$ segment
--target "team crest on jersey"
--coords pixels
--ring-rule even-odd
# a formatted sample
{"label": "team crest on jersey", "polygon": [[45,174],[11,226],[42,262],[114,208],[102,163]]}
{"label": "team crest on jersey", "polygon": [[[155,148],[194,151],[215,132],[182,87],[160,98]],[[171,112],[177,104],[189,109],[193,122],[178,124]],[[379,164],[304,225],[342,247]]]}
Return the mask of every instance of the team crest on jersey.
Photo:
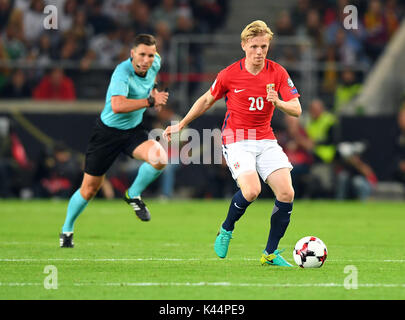
{"label": "team crest on jersey", "polygon": [[240,168],[240,166],[239,162],[236,162],[234,165],[234,167],[236,170]]}
{"label": "team crest on jersey", "polygon": [[271,89],[274,90],[275,90],[275,84],[273,83],[269,83],[271,84],[267,84],[266,87],[266,91],[268,94]]}

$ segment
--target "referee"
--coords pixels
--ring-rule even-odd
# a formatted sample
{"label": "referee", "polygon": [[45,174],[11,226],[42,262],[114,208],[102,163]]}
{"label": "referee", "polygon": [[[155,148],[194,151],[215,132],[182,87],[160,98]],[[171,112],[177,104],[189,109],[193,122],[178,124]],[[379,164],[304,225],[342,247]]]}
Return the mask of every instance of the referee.
{"label": "referee", "polygon": [[60,247],[74,247],[73,238],[74,222],[87,205],[90,200],[96,195],[102,184],[107,171],[120,153],[124,153],[131,157],[144,161],[139,170],[134,182],[127,191],[124,199],[134,210],[136,215],[143,221],[149,221],[151,217],[149,211],[141,198],[142,191],[161,174],[167,162],[167,154],[160,144],[154,140],[148,140],[148,133],[142,125],[143,114],[147,108],[154,107],[159,111],[167,102],[169,93],[158,91],[155,87],[156,77],[161,65],[161,59],[156,49],[156,39],[150,34],[139,34],[135,39],[134,46],[131,50],[131,57],[117,66],[113,72],[106,96],[105,106],[95,125],[87,148],[83,181],[80,188],[72,195],[69,202],[65,221],[60,234]]}

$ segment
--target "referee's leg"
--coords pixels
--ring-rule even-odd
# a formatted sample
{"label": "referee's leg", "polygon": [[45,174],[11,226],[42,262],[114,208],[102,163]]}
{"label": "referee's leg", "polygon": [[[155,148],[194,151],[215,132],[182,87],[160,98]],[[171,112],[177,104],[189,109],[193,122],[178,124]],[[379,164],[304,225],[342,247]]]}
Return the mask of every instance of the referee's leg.
{"label": "referee's leg", "polygon": [[132,154],[132,156],[136,159],[145,161],[141,166],[135,179],[133,183],[128,190],[128,194],[129,198],[140,197],[142,193],[152,182],[158,178],[163,171],[168,161],[167,153],[163,148],[157,141],[153,140],[147,140],[135,148]]}
{"label": "referee's leg", "polygon": [[89,201],[96,195],[98,191],[101,187],[104,180],[104,176],[93,176],[89,174],[85,173],[83,179],[81,186],[72,196],[69,201],[67,212],[64,224],[62,228],[62,233],[73,233],[74,225],[75,221],[81,213],[86,207]]}

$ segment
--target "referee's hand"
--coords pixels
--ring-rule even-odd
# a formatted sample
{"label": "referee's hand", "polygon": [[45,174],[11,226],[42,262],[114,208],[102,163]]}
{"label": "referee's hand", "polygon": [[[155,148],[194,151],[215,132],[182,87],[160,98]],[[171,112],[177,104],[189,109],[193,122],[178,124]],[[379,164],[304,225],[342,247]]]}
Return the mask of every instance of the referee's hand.
{"label": "referee's hand", "polygon": [[165,106],[168,100],[169,94],[168,92],[164,91],[159,91],[155,89],[151,92],[152,97],[154,97],[155,101],[155,105],[156,107],[160,107]]}

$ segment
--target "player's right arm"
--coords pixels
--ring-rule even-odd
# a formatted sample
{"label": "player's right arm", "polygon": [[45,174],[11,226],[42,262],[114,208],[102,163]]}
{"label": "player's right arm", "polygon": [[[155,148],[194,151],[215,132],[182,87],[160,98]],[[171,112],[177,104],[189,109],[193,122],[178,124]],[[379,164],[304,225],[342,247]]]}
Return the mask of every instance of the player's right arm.
{"label": "player's right arm", "polygon": [[199,98],[198,98],[184,118],[176,125],[168,126],[162,135],[169,141],[171,140],[171,135],[179,132],[190,123],[195,119],[204,114],[207,110],[211,108],[215,102],[215,97],[211,93],[209,89],[208,91]]}

